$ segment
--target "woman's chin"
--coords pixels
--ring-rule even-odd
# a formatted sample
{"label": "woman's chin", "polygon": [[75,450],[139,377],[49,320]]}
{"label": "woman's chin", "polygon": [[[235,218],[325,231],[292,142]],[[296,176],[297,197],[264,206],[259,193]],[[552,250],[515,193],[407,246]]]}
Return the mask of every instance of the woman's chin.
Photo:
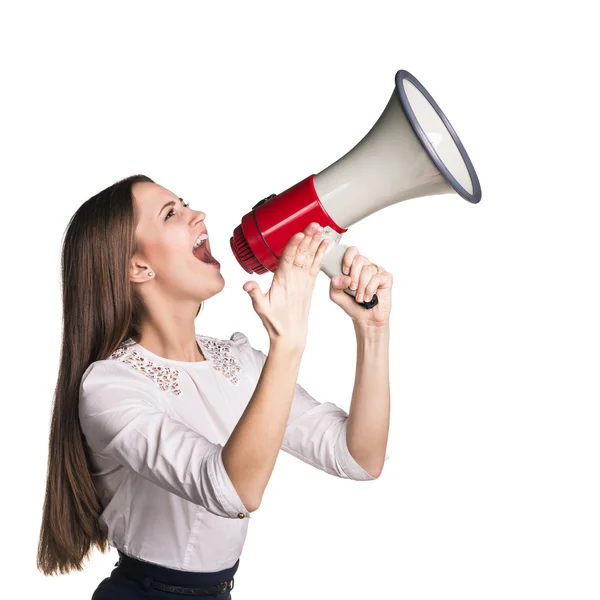
{"label": "woman's chin", "polygon": [[214,296],[221,292],[225,286],[225,280],[220,271],[216,270],[215,271],[214,276],[210,280],[206,279],[201,283],[203,283],[202,288],[205,294],[210,294],[210,298]]}

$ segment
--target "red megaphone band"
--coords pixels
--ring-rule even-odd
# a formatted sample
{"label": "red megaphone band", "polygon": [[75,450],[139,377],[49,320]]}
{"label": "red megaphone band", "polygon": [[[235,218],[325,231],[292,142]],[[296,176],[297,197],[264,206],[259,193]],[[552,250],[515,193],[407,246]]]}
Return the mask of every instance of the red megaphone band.
{"label": "red megaphone band", "polygon": [[341,234],[347,231],[336,224],[324,208],[315,190],[313,174],[278,195],[269,196],[254,206],[252,211],[243,216],[240,226],[236,227],[230,241],[232,250],[239,263],[247,272],[261,274],[267,271],[275,271],[284,248],[294,234],[304,230],[311,222],[318,222],[321,226],[330,228]]}

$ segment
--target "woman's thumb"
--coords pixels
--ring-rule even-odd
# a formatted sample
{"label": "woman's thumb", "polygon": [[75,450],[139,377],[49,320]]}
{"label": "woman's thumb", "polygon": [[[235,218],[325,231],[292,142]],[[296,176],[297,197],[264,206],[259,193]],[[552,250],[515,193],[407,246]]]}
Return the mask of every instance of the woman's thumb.
{"label": "woman's thumb", "polygon": [[256,307],[261,305],[262,295],[261,289],[257,282],[253,281],[247,281],[243,286],[244,291],[248,293],[252,300],[253,306]]}
{"label": "woman's thumb", "polygon": [[345,276],[334,276],[331,280],[331,287],[333,292],[339,293],[343,293],[343,290],[349,286],[351,282],[351,278],[349,276]]}

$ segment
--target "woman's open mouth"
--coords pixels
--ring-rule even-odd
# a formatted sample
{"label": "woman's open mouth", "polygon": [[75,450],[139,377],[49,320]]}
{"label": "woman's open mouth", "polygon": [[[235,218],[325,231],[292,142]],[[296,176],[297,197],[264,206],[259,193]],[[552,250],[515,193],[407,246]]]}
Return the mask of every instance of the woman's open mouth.
{"label": "woman's open mouth", "polygon": [[208,246],[208,241],[203,241],[197,248],[193,249],[193,255],[200,261],[210,265],[216,266],[220,266],[220,264],[212,255]]}

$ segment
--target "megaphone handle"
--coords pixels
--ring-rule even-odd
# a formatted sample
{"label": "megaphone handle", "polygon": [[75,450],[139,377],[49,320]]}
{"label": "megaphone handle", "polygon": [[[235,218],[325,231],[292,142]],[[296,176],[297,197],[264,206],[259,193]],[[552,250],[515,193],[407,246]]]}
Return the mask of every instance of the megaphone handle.
{"label": "megaphone handle", "polygon": [[[343,257],[346,251],[349,246],[343,244],[339,244],[338,241],[342,236],[326,227],[321,238],[327,237],[330,241],[325,254],[323,258],[320,270],[324,272],[328,277],[332,278],[339,275],[344,275],[342,271]],[[358,304],[369,310],[378,304],[378,298],[375,293],[369,302],[361,302]],[[356,291],[346,287],[343,291],[354,297],[356,296]]]}

